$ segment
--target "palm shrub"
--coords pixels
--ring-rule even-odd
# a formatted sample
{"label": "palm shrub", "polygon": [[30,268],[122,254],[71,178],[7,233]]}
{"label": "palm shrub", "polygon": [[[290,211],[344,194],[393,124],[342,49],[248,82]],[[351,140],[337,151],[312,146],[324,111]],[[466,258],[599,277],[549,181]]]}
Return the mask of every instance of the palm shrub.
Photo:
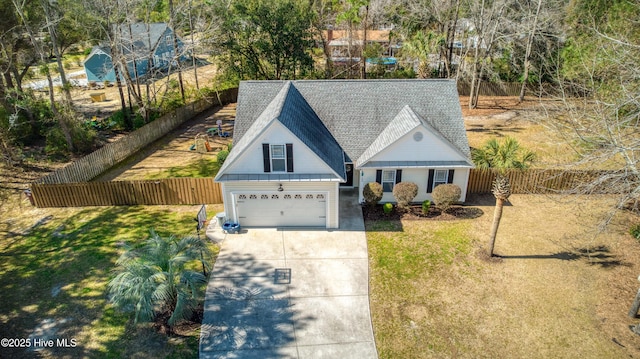
{"label": "palm shrub", "polygon": [[434,188],[432,193],[432,197],[436,205],[444,212],[448,210],[451,206],[459,201],[461,197],[462,192],[460,187],[454,184],[440,184]]}
{"label": "palm shrub", "polygon": [[210,267],[211,252],[204,241],[196,237],[191,236],[178,239],[173,236],[163,238],[152,230],[150,236],[142,245],[135,247],[125,245],[126,250],[117,261],[116,275],[108,284],[111,301],[115,306],[126,311],[131,310],[135,311],[134,322],[154,320],[159,314],[169,314],[167,322],[170,332],[172,327],[181,321],[190,319],[202,296],[202,291],[207,281],[206,275],[201,272],[192,269],[201,265],[205,274]]}
{"label": "palm shrub", "polygon": [[496,178],[493,183],[492,192],[496,199],[496,206],[490,236],[489,248],[488,253],[492,257],[497,233],[502,214],[504,203],[510,196],[511,192],[510,181],[507,175],[507,171],[511,169],[527,169],[535,160],[535,155],[532,151],[522,148],[516,140],[508,136],[503,143],[499,143],[496,139],[489,140],[483,147],[472,151],[472,159],[477,168],[484,169],[492,168],[497,170]]}
{"label": "palm shrub", "polygon": [[640,241],[640,223],[634,225],[630,228],[629,232],[632,236],[634,238]]}
{"label": "palm shrub", "polygon": [[374,206],[376,204],[382,199],[383,195],[383,188],[381,184],[376,182],[369,182],[364,186],[363,191],[363,196],[366,204],[370,206]]}
{"label": "palm shrub", "polygon": [[417,195],[418,191],[418,187],[417,184],[410,182],[401,182],[394,185],[392,193],[397,202],[397,206],[403,210],[407,210],[410,208],[409,205]]}

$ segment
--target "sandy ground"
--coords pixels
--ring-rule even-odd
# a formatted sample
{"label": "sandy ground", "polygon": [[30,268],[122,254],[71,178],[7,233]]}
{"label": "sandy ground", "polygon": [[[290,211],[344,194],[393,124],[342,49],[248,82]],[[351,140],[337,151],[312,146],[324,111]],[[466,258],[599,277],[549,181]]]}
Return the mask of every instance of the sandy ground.
{"label": "sandy ground", "polygon": [[[123,180],[141,180],[156,176],[174,167],[183,166],[196,162],[201,159],[208,159],[215,160],[217,153],[232,141],[236,104],[232,103],[222,107],[214,107],[200,114],[177,129],[125,161],[121,164],[98,177],[96,181]],[[201,151],[202,146],[197,146],[198,150],[190,150],[191,146],[195,144],[197,135],[203,136],[209,143],[212,151],[208,152]],[[222,120],[223,131],[228,133],[230,137],[222,137],[215,135],[207,136],[207,130],[215,127],[218,119]]]}
{"label": "sandy ground", "polygon": [[[84,113],[86,118],[90,118],[95,115],[99,120],[108,117],[114,112],[121,108],[119,93],[117,87],[112,84],[106,87],[102,84],[99,85],[103,88],[95,89],[76,87],[72,90],[72,96],[74,103],[81,112]],[[216,66],[212,64],[204,66],[197,67],[198,84],[200,87],[209,86],[216,74]],[[193,68],[187,69],[183,72],[183,80],[185,87],[196,88],[195,74]],[[169,77],[155,81],[152,87],[152,92],[156,92],[160,97],[166,91],[166,87]],[[100,102],[94,102],[91,98],[91,94],[104,93],[107,100]],[[128,95],[125,87],[124,92],[125,100],[128,101]],[[79,74],[76,78],[86,78],[85,74]],[[177,78],[177,75],[171,75],[170,79]],[[142,86],[142,92],[146,93],[144,86]]]}

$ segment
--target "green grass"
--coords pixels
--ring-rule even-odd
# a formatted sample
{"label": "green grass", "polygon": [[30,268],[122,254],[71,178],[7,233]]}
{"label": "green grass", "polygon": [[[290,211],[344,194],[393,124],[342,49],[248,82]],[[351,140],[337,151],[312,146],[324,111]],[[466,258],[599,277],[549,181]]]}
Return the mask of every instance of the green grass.
{"label": "green grass", "polygon": [[145,176],[146,180],[165,178],[176,178],[183,177],[200,178],[213,177],[218,173],[220,166],[217,162],[216,157],[210,158],[203,158],[183,166],[172,167],[164,171],[155,173]]}
{"label": "green grass", "polygon": [[[159,234],[180,236],[196,234],[193,218],[198,209],[189,207],[148,207],[136,206],[42,211],[48,214],[45,223],[33,228],[26,233],[13,229],[0,232],[0,324],[0,336],[7,338],[27,338],[43,320],[63,320],[55,337],[77,339],[78,345],[74,348],[56,348],[49,352],[41,353],[46,357],[79,357],[104,358],[139,357],[194,357],[197,352],[199,330],[180,338],[169,338],[156,332],[147,324],[133,326],[131,315],[114,310],[108,302],[106,287],[119,254],[119,243],[124,241],[132,243],[145,239],[150,228],[154,228]],[[2,349],[2,356],[21,357],[25,352]]]}
{"label": "green grass", "polygon": [[471,225],[469,221],[451,221],[445,222],[425,221],[381,222],[367,222],[367,233],[370,267],[370,285],[373,325],[380,358],[412,358],[437,356],[445,352],[446,338],[440,336],[440,328],[434,328],[433,318],[441,315],[441,300],[436,299],[438,295],[438,285],[433,285],[434,281],[449,280],[452,272],[465,276],[473,276],[467,258],[473,247],[473,243],[468,234]]}

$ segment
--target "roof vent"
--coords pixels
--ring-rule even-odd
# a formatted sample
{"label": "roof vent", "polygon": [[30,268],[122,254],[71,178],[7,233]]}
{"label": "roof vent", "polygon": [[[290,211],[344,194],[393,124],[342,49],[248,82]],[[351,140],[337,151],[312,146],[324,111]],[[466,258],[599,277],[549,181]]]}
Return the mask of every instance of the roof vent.
{"label": "roof vent", "polygon": [[418,131],[413,134],[413,138],[416,142],[420,142],[423,138],[423,133],[419,131]]}

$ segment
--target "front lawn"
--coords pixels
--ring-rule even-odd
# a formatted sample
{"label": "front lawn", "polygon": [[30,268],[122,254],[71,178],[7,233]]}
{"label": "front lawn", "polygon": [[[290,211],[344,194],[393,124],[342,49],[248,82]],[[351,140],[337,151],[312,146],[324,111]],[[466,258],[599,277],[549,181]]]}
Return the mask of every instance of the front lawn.
{"label": "front lawn", "polygon": [[625,317],[638,288],[637,275],[640,265],[640,245],[627,234],[629,215],[625,213],[616,219],[607,232],[594,237],[592,228],[610,201],[606,197],[574,199],[575,203],[561,203],[544,196],[514,195],[505,209],[496,244],[496,252],[502,256],[501,260],[491,262],[479,254],[479,248],[486,245],[493,212],[492,196],[476,196],[470,201],[485,214],[477,218],[445,221],[397,219],[366,221],[370,266],[371,309],[376,343],[381,358],[531,358],[608,358],[640,355],[640,338],[627,327],[639,321]]}
{"label": "front lawn", "polygon": [[[145,239],[150,228],[155,228],[160,235],[195,235],[195,217],[198,206],[102,207],[63,209],[34,209],[22,203],[6,213],[0,224],[0,336],[4,338],[39,338],[76,340],[76,347],[47,349],[36,354],[30,351],[0,348],[0,357],[53,357],[134,358],[195,357],[198,349],[199,326],[183,327],[180,335],[169,338],[155,332],[150,324],[133,325],[130,315],[116,311],[108,302],[106,286],[110,278],[123,241],[131,243]],[[211,214],[216,209],[209,207]]]}

